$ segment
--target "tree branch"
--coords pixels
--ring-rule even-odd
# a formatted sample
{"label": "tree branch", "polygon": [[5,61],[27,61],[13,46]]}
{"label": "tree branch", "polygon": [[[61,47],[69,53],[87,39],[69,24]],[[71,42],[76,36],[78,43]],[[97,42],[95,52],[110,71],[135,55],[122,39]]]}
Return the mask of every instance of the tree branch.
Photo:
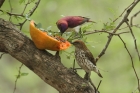
{"label": "tree branch", "polygon": [[134,14],[131,18],[130,23],[131,26],[133,26],[133,18],[137,16],[140,12],[140,10]]}
{"label": "tree branch", "polygon": [[[131,5],[130,3],[130,7],[127,8],[126,13],[121,21],[116,27],[113,31],[112,33],[116,33],[119,28],[121,27],[123,23],[127,22],[129,14],[130,14],[134,7],[138,4],[140,0],[135,0]],[[96,62],[97,62],[99,58],[105,54],[105,52],[107,49],[112,39],[113,35],[114,34],[110,34],[108,37],[108,40],[105,46],[101,52],[98,56],[98,58],[96,58]]]}
{"label": "tree branch", "polygon": [[135,48],[138,56],[140,62],[140,56],[137,45],[136,39],[133,32],[131,27],[127,21],[126,24],[127,24],[129,28],[134,41]]}
{"label": "tree branch", "polygon": [[125,48],[130,57],[132,65],[132,67],[136,76],[138,84],[138,89],[140,93],[139,87],[140,89],[140,83],[138,75],[135,68],[133,58],[127,47],[125,42],[124,41],[119,34],[118,36],[124,45]]}
{"label": "tree branch", "polygon": [[31,70],[43,80],[47,83],[52,86],[56,89],[61,93],[95,93],[95,92],[94,88],[92,88],[88,81],[85,80],[71,70],[64,67],[60,60],[48,52],[44,50],[40,50],[36,48],[33,42],[26,36],[22,34],[20,30],[18,30],[18,28],[9,22],[4,20],[0,18],[0,52],[6,52],[10,54],[10,55],[18,60],[26,66]]}

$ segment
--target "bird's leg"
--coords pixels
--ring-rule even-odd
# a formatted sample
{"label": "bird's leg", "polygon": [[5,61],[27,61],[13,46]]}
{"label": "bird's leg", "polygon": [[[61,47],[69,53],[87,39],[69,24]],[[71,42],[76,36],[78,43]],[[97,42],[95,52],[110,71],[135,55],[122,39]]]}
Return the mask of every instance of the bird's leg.
{"label": "bird's leg", "polygon": [[75,67],[75,60],[74,58],[73,66],[72,70],[73,68],[73,72],[77,73],[77,71]]}
{"label": "bird's leg", "polygon": [[90,79],[91,72],[88,73],[87,71],[84,77],[85,80],[89,81]]}

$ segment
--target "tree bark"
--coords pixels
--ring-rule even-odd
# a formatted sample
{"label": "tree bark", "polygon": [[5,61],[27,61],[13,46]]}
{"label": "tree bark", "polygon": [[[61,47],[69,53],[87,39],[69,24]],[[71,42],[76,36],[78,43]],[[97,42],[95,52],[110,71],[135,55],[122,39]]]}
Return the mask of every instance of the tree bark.
{"label": "tree bark", "polygon": [[82,78],[77,74],[72,71],[72,70],[67,68],[60,62],[60,58],[55,56],[44,50],[40,50],[36,48],[33,42],[19,30],[16,26],[11,23],[0,18],[0,52],[5,52],[9,54],[13,57],[17,59],[31,70],[43,80],[50,85],[56,89],[61,93],[95,93],[95,91],[88,82]]}

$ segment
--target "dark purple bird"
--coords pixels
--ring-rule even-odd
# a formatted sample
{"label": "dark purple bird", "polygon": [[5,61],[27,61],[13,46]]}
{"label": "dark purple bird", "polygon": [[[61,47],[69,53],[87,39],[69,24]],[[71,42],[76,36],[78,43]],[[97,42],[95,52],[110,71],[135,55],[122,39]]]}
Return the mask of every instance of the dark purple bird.
{"label": "dark purple bird", "polygon": [[60,19],[56,22],[57,26],[61,33],[62,34],[69,28],[73,28],[82,24],[86,22],[92,22],[94,21],[90,21],[89,18],[84,17],[80,16],[67,16],[65,17],[64,17]]}

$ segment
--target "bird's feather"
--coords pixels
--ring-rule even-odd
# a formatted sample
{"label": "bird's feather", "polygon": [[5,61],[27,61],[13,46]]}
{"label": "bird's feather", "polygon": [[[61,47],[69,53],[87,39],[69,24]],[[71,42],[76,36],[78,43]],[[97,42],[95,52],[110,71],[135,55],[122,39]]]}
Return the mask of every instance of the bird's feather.
{"label": "bird's feather", "polygon": [[94,57],[91,52],[87,49],[85,52],[85,56],[96,66],[95,58]]}

